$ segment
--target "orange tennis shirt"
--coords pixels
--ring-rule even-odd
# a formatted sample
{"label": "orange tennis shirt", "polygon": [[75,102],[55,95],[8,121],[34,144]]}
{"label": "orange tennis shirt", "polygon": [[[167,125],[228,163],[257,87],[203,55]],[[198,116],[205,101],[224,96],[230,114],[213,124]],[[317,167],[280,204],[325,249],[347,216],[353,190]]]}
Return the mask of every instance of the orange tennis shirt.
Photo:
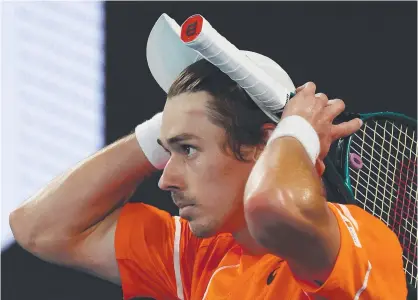
{"label": "orange tennis shirt", "polygon": [[[295,279],[287,263],[277,256],[265,255],[256,257],[245,254],[229,233],[203,239],[195,237],[190,231],[187,221],[151,206],[139,203],[132,203],[124,206],[118,221],[115,238],[115,249],[121,280],[124,299],[128,300],[135,297],[151,297],[158,300],[175,299],[195,300],[234,299],[240,300],[275,299],[297,300],[306,299],[371,299],[390,300],[405,299],[407,293],[402,261],[402,251],[397,237],[379,220],[356,206],[333,204],[329,203],[329,207],[337,217],[341,236],[341,244],[336,262],[329,277],[321,287],[313,288]],[[311,251],[306,248],[306,256]]]}

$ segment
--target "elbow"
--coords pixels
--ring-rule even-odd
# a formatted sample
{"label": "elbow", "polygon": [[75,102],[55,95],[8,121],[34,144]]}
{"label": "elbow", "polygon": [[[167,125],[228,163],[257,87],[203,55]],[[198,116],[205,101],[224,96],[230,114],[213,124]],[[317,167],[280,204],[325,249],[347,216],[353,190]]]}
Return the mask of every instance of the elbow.
{"label": "elbow", "polygon": [[251,236],[258,244],[266,248],[269,248],[265,241],[268,241],[267,230],[268,226],[274,224],[274,220],[276,219],[275,213],[269,204],[269,199],[267,194],[259,193],[260,194],[255,194],[250,197],[244,199],[244,214],[248,229]]}
{"label": "elbow", "polygon": [[265,190],[263,191],[259,191],[246,196],[244,200],[244,213],[247,226],[252,237],[262,246],[267,248],[271,248],[270,242],[277,239],[272,239],[272,236],[276,235],[284,227],[286,223],[293,222],[297,214],[296,209],[297,209],[289,198],[284,192]]}
{"label": "elbow", "polygon": [[24,249],[33,255],[45,261],[55,263],[71,266],[74,258],[74,247],[79,240],[65,236],[57,232],[48,232],[43,228],[46,228],[44,224],[35,223],[28,220],[27,212],[22,208],[18,208],[9,215],[9,223],[16,242]]}
{"label": "elbow", "polygon": [[[292,240],[297,236],[301,235],[301,232],[307,233],[312,231],[312,224],[318,223],[315,220],[322,220],[327,211],[326,206],[326,201],[320,201],[310,193],[296,193],[292,190],[280,189],[267,189],[256,191],[250,194],[246,194],[244,201],[244,212],[247,226],[252,237],[262,246],[273,251],[284,248],[280,241]],[[280,253],[283,255],[290,255],[290,253]]]}
{"label": "elbow", "polygon": [[[265,178],[261,182],[254,182],[254,180],[248,180],[244,193],[244,211],[249,219],[261,224],[275,222],[278,218],[286,220],[310,220],[314,221],[319,220],[327,213],[327,202],[321,186],[314,184],[304,177],[298,180],[286,181],[285,179],[279,180],[275,178]],[[279,186],[278,182],[282,183]]]}
{"label": "elbow", "polygon": [[255,189],[245,191],[244,198],[244,210],[247,217],[258,224],[273,223],[280,219],[292,219],[299,216],[306,215],[314,208],[315,199],[309,189],[295,189],[291,187],[278,187],[274,185],[261,185]]}
{"label": "elbow", "polygon": [[33,252],[37,247],[37,241],[35,232],[34,234],[33,226],[27,222],[27,220],[25,217],[25,212],[23,208],[19,208],[10,213],[9,218],[9,224],[14,238],[17,243],[23,248],[28,251]]}

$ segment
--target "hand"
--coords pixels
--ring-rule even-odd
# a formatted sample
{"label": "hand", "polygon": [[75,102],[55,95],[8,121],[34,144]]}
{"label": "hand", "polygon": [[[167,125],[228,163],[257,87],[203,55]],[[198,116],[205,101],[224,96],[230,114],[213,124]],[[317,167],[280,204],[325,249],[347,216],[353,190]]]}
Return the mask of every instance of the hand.
{"label": "hand", "polygon": [[290,99],[283,112],[282,119],[288,116],[294,115],[298,115],[306,119],[312,126],[317,133],[320,141],[320,150],[316,167],[319,173],[322,175],[324,168],[323,160],[327,155],[331,145],[337,139],[350,135],[359,130],[362,125],[362,121],[358,118],[335,125],[332,122],[338,115],[344,111],[345,105],[343,101],[339,99],[328,100],[328,97],[322,93],[315,94],[316,90],[316,85],[311,81],[296,89],[296,95],[291,99]]}

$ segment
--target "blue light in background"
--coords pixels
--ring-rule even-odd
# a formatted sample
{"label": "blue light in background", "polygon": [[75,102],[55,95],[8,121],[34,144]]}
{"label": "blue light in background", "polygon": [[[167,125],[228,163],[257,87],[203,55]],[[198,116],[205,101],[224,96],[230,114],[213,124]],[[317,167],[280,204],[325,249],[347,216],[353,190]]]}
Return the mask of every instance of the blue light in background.
{"label": "blue light in background", "polygon": [[55,177],[104,146],[104,4],[100,2],[4,2],[1,12],[2,23],[1,84],[1,200],[2,250],[13,241],[8,221],[8,216],[10,212],[29,197],[33,195]]}

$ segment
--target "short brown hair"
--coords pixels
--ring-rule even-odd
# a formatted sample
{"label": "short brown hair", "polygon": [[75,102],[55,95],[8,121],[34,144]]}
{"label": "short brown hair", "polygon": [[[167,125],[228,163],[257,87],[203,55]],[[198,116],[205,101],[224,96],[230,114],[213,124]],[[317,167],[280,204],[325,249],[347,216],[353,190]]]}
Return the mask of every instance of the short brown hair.
{"label": "short brown hair", "polygon": [[243,152],[243,146],[254,146],[264,142],[264,137],[262,127],[264,123],[273,123],[267,115],[262,111],[239,85],[216,67],[207,61],[202,59],[189,66],[182,72],[169,89],[168,95],[168,99],[183,93],[192,93],[202,91],[209,93],[214,99],[208,103],[208,111],[209,119],[216,125],[224,128],[227,136],[227,140],[224,146],[229,147],[238,160],[245,161],[245,156]]}

